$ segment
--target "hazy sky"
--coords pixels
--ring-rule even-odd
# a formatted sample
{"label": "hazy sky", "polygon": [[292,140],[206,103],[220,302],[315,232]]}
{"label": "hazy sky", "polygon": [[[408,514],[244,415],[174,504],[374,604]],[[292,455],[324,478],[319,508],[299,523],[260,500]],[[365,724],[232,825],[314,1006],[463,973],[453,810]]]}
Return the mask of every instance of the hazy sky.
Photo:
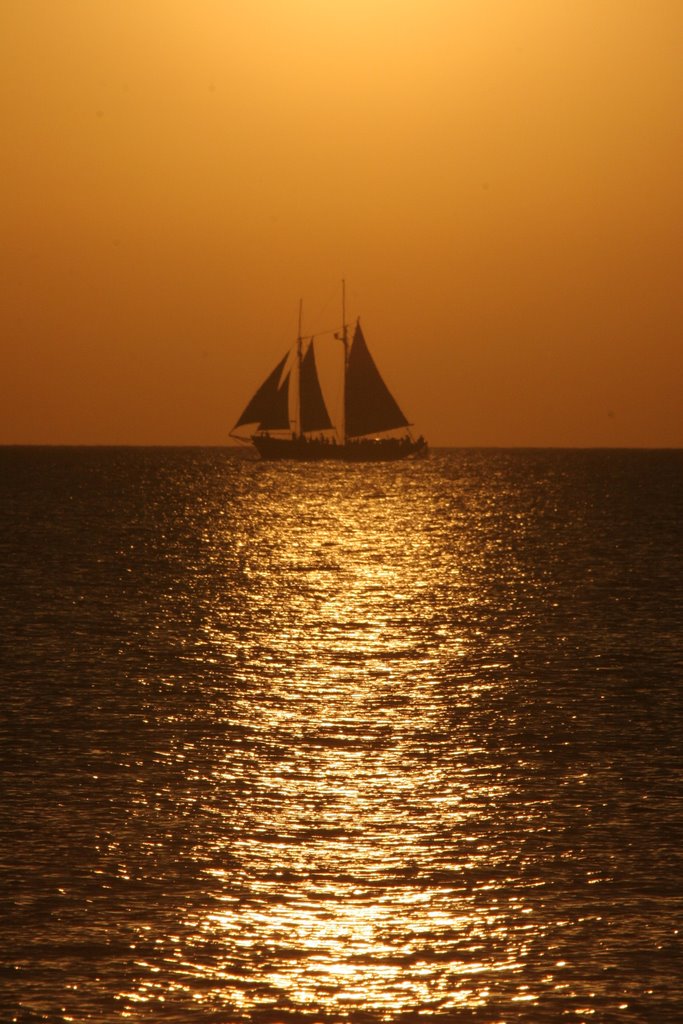
{"label": "hazy sky", "polygon": [[683,1],[674,0],[0,0],[0,323],[3,351],[0,379],[0,443],[222,443],[249,396],[296,335],[299,298],[307,333],[338,323],[340,281],[347,278],[349,316],[362,315],[366,337],[402,407],[433,444],[683,446]]}

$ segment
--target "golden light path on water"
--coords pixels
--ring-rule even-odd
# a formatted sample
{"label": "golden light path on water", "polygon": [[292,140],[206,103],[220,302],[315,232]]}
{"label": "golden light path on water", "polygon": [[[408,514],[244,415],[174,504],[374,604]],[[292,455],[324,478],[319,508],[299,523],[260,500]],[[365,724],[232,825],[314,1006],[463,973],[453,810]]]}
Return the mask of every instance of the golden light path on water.
{"label": "golden light path on water", "polygon": [[8,570],[0,594],[4,627],[0,839],[4,893],[0,923],[0,1020],[13,1024],[357,1024],[540,1024],[639,1021],[678,1024],[682,1002],[680,921],[683,836],[681,809],[681,608],[683,489],[680,452],[468,450],[435,452],[421,463],[386,466],[277,466],[240,459],[221,449],[39,449],[2,452],[6,503],[2,547]]}
{"label": "golden light path on water", "polygon": [[[540,913],[546,879],[532,866],[547,823],[542,796],[528,804],[519,789],[519,753],[497,749],[484,727],[492,715],[506,715],[505,671],[514,664],[522,621],[510,627],[513,603],[521,593],[530,609],[538,585],[512,550],[500,551],[495,507],[473,493],[447,491],[441,498],[421,486],[420,465],[396,468],[326,467],[322,481],[300,467],[253,467],[238,502],[221,517],[207,519],[203,540],[214,578],[227,582],[202,593],[204,658],[231,665],[230,678],[206,694],[210,715],[223,723],[225,740],[191,757],[189,802],[202,807],[204,825],[192,851],[200,889],[180,910],[161,968],[171,982],[155,978],[152,960],[140,959],[141,984],[125,998],[142,1003],[182,995],[221,1020],[350,1019],[407,1020],[414,1011],[444,1018],[456,1010],[533,1004],[544,993],[568,993],[556,937],[570,921]],[[515,586],[502,595],[498,578],[499,562]]]}
{"label": "golden light path on water", "polygon": [[[423,634],[424,620],[418,612],[422,592],[434,583],[417,572],[429,564],[429,535],[417,509],[400,495],[366,494],[359,504],[341,490],[327,497],[323,508],[315,491],[294,506],[297,515],[265,523],[259,540],[275,553],[275,563],[256,571],[264,577],[250,614],[265,620],[278,608],[278,628],[273,632],[268,660],[287,669],[262,701],[243,700],[237,716],[267,733],[275,755],[259,779],[258,819],[253,832],[238,845],[241,860],[266,876],[259,902],[245,913],[238,898],[227,896],[225,912],[212,914],[201,926],[206,932],[236,937],[245,956],[272,947],[272,966],[263,966],[263,981],[285,993],[289,1003],[313,1009],[353,1005],[393,1011],[434,1004],[444,1007],[484,996],[461,985],[463,973],[474,978],[481,966],[475,963],[444,965],[433,948],[424,956],[425,939],[486,926],[487,910],[471,921],[472,909],[453,900],[451,886],[414,884],[422,872],[431,870],[441,815],[455,813],[464,833],[477,780],[449,778],[448,769],[423,758],[423,738],[438,735],[442,726],[433,670],[434,652]],[[282,961],[277,951],[298,950],[296,958]],[[231,784],[232,759],[223,783]],[[508,957],[498,968],[514,966]]]}

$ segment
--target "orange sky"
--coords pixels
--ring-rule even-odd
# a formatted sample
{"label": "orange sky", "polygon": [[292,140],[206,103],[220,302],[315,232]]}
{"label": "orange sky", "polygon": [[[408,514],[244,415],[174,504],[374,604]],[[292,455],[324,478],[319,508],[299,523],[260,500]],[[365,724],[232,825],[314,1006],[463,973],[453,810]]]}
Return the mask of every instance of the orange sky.
{"label": "orange sky", "polygon": [[1,192],[0,309],[3,351],[0,385],[0,443],[222,444],[248,397],[296,334],[299,297],[307,332],[334,326],[339,318],[339,281],[347,278],[349,315],[362,314],[367,340],[404,410],[434,445],[682,446],[683,357],[683,3],[676,0],[165,0],[5,0],[0,6],[0,188]]}

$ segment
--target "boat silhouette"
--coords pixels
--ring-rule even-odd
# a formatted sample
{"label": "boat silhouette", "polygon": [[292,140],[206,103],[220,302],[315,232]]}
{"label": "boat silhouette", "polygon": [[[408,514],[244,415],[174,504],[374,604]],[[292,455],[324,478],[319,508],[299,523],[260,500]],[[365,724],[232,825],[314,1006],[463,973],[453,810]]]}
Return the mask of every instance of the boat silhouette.
{"label": "boat silhouette", "polygon": [[[344,297],[342,303],[342,328],[332,333],[344,346],[342,422],[334,424],[330,416],[320,383],[315,352],[315,337],[301,337],[301,306],[298,336],[294,348],[283,357],[254,394],[232,429],[231,435],[242,442],[250,441],[263,459],[307,461],[335,460],[352,462],[369,461],[392,461],[421,456],[427,453],[427,444],[422,436],[413,440],[408,421],[384,381],[369,350],[358,318],[349,342],[349,326],[345,323]],[[249,426],[253,431],[248,438],[234,432]]]}

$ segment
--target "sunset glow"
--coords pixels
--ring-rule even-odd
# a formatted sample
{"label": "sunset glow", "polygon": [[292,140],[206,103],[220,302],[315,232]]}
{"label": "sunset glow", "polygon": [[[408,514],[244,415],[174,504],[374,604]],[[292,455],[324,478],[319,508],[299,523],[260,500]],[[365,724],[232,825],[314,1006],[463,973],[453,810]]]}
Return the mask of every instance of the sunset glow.
{"label": "sunset glow", "polygon": [[348,281],[349,316],[363,315],[381,365],[413,420],[434,445],[679,446],[683,444],[681,326],[682,174],[683,6],[674,0],[547,3],[537,0],[389,0],[320,3],[313,0],[143,0],[139,3],[23,0],[0,9],[3,244],[1,249],[3,370],[0,392],[0,443],[222,444],[253,385],[295,336],[300,297],[310,333],[339,323],[339,281]]}

